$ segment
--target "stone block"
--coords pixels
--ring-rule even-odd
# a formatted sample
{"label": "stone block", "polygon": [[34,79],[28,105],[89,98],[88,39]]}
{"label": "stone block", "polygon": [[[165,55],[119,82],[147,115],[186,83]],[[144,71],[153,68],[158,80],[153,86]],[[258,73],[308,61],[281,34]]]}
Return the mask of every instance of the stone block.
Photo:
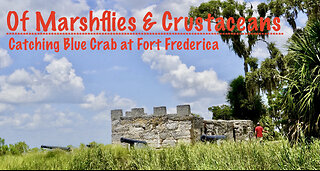
{"label": "stone block", "polygon": [[176,131],[172,132],[173,139],[174,138],[189,137],[191,137],[191,135],[190,130],[179,130],[181,131]]}
{"label": "stone block", "polygon": [[129,131],[129,127],[121,125],[115,127],[111,130],[116,133],[122,132],[126,132]]}
{"label": "stone block", "polygon": [[117,120],[119,120],[121,116],[122,118],[123,114],[122,109],[117,109],[115,110],[111,110],[111,119],[112,121]]}
{"label": "stone block", "polygon": [[145,115],[144,110],[144,108],[135,108],[131,109],[131,117],[135,117],[144,116]]}
{"label": "stone block", "polygon": [[146,133],[142,135],[142,139],[147,140],[157,140],[158,139],[158,135],[151,132],[146,132]]}
{"label": "stone block", "polygon": [[155,117],[156,116],[162,116],[167,114],[167,111],[165,106],[161,106],[159,107],[154,107],[153,109]]}
{"label": "stone block", "polygon": [[177,115],[182,116],[186,116],[191,115],[191,112],[190,105],[178,105],[177,108]]}
{"label": "stone block", "polygon": [[164,132],[159,134],[160,139],[165,139],[171,136],[166,132]]}
{"label": "stone block", "polygon": [[163,147],[171,146],[175,146],[176,144],[176,140],[171,138],[169,138],[164,140],[163,140],[161,144]]}
{"label": "stone block", "polygon": [[166,129],[170,130],[174,130],[178,128],[178,123],[174,122],[166,124]]}

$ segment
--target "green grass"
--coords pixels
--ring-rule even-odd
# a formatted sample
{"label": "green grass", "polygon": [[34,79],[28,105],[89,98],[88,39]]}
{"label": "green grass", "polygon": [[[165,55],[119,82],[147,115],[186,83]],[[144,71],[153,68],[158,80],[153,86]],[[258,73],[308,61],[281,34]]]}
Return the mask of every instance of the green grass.
{"label": "green grass", "polygon": [[31,152],[21,155],[6,155],[0,157],[0,169],[78,169],[82,170],[93,169],[100,169],[104,170],[117,169],[136,169],[140,170],[149,169],[167,169],[171,170],[175,169],[179,170],[184,169],[254,169],[262,170],[269,169],[320,169],[320,141],[315,141],[308,145],[300,145],[292,146],[285,140],[274,142],[266,142],[261,144],[254,141],[250,142],[224,142],[220,144],[212,144],[198,143],[193,145],[183,144],[174,147],[159,149],[146,148],[134,149],[129,149],[114,145],[102,145],[92,148],[88,148],[81,146],[71,152],[65,152],[60,150],[36,152]]}

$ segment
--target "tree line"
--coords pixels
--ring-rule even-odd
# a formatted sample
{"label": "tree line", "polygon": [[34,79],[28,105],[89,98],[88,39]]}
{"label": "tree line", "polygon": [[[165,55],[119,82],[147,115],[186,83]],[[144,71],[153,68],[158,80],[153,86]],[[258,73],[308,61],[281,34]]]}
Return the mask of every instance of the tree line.
{"label": "tree line", "polygon": [[[226,97],[227,101],[230,105],[212,106],[207,109],[213,113],[213,119],[250,119],[257,123],[259,121],[266,125],[273,135],[280,134],[287,136],[291,142],[297,142],[303,139],[312,140],[312,138],[320,138],[320,132],[319,128],[320,118],[320,23],[320,1],[306,0],[270,0],[266,3],[262,2],[254,9],[252,4],[244,2],[243,3],[233,0],[219,1],[221,0],[213,0],[201,4],[197,7],[190,7],[189,16],[206,18],[210,14],[214,17],[220,17],[227,18],[232,17],[236,19],[242,17],[246,19],[246,24],[249,24],[248,19],[254,16],[254,12],[256,12],[258,20],[268,18],[280,17],[285,19],[293,31],[293,35],[289,39],[286,46],[287,54],[283,54],[276,46],[276,42],[267,42],[268,34],[255,35],[251,34],[245,35],[220,35],[221,38],[237,56],[243,59],[244,71],[245,75],[238,77],[231,81]],[[259,65],[258,58],[252,57],[253,47],[259,42],[265,43],[269,54]],[[305,14],[308,18],[305,28],[297,28],[297,18],[299,13]],[[260,27],[258,31],[252,30],[248,30],[240,31],[236,29],[232,31],[224,30],[220,30],[219,33],[260,33]],[[267,97],[267,105],[263,104],[261,97],[264,93]],[[268,33],[268,29],[263,29],[263,33]]]}

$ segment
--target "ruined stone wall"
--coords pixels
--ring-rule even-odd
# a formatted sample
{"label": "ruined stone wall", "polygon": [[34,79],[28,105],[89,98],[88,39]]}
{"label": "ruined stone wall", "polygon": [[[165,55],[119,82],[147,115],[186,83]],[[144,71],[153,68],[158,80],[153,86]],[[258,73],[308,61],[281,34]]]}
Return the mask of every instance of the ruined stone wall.
{"label": "ruined stone wall", "polygon": [[234,135],[235,136],[236,140],[248,140],[252,138],[253,136],[253,122],[250,120],[205,120],[204,123],[204,134],[209,135],[226,135],[228,139],[234,139]]}
{"label": "ruined stone wall", "polygon": [[201,135],[205,134],[208,135],[226,135],[228,139],[234,139],[234,135],[237,140],[247,140],[253,137],[253,123],[249,120],[205,120],[201,117],[198,117],[191,114],[191,110],[189,105],[178,105],[176,114],[167,114],[166,107],[163,106],[159,107],[154,107],[154,111],[152,115],[148,115],[145,113],[143,108],[134,108],[126,112],[124,117],[121,109],[111,111],[112,129],[112,144],[120,144],[120,137],[144,141],[146,141],[149,146],[156,147],[173,146],[180,142],[192,143],[200,140]]}
{"label": "ruined stone wall", "polygon": [[111,110],[112,126],[112,144],[119,144],[121,137],[133,139],[138,140],[142,140],[147,142],[149,146],[156,147],[173,146],[180,142],[192,143],[200,139],[203,132],[203,118],[194,116],[191,114],[190,105],[178,105],[177,108],[177,114],[167,114],[166,107],[154,107],[154,113],[151,115],[146,115],[143,108],[133,108],[130,112],[126,112],[126,116],[122,116],[122,110]]}

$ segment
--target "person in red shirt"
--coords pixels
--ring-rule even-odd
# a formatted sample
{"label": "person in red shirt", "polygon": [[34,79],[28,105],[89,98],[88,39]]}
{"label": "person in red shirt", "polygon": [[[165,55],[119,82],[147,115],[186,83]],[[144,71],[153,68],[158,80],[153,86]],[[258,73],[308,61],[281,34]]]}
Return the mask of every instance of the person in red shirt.
{"label": "person in red shirt", "polygon": [[255,135],[257,139],[262,140],[263,138],[263,132],[266,132],[267,134],[267,131],[264,131],[262,125],[261,127],[259,122],[258,121],[257,126],[255,129]]}

